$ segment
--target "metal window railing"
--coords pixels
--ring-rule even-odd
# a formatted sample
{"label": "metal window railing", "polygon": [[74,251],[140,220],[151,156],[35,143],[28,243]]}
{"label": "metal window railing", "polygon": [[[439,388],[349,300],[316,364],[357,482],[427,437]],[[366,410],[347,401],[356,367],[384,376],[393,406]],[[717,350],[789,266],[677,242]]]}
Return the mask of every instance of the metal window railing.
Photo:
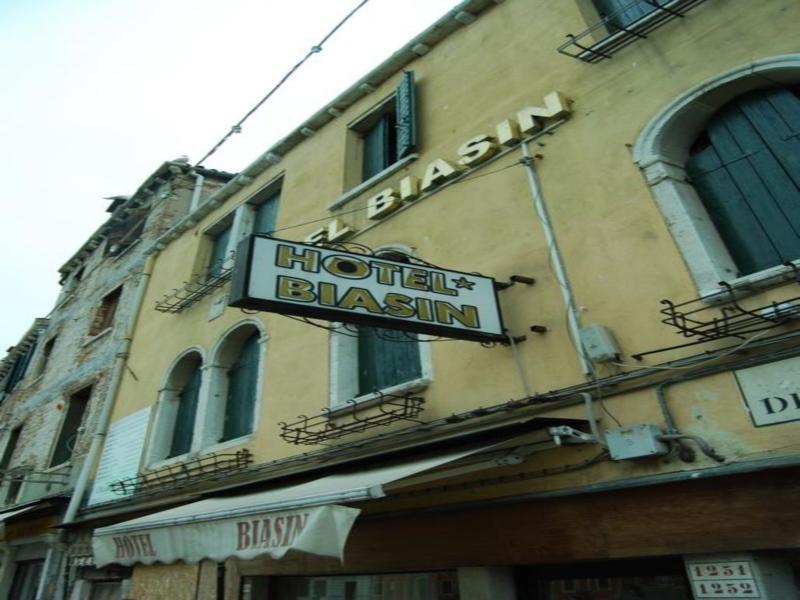
{"label": "metal window railing", "polygon": [[[612,58],[614,54],[638,40],[647,38],[648,34],[668,22],[685,16],[688,11],[707,0],[633,0],[610,14],[601,15],[601,20],[579,34],[567,34],[567,41],[556,49],[560,53],[588,63],[595,63]],[[639,18],[631,19],[631,11],[639,11],[632,14],[638,14],[643,9],[647,10]]]}

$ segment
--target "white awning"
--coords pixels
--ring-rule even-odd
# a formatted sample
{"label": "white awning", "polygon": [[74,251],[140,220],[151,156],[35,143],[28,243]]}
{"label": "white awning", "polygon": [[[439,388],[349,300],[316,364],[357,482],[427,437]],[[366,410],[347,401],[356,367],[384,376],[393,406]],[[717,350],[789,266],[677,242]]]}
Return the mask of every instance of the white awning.
{"label": "white awning", "polygon": [[207,499],[96,530],[92,543],[95,561],[99,567],[112,563],[127,565],[138,563],[151,564],[157,562],[170,563],[178,560],[196,562],[206,558],[218,561],[231,557],[250,559],[266,554],[277,560],[291,549],[324,556],[342,557],[347,537],[360,510],[335,504],[383,497],[385,485],[458,460],[498,445],[493,444],[391,466],[352,473],[328,476],[299,485],[233,497]]}

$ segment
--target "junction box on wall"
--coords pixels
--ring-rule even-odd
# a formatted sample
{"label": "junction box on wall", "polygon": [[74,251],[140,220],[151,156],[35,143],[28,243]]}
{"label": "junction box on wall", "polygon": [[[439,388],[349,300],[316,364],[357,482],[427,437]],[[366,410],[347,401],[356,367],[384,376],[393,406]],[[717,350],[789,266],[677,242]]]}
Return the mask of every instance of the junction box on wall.
{"label": "junction box on wall", "polygon": [[669,448],[660,437],[664,434],[657,425],[647,424],[639,424],[634,426],[610,429],[605,431],[605,440],[612,460],[623,460],[639,458],[647,458],[668,454]]}
{"label": "junction box on wall", "polygon": [[612,333],[607,327],[600,325],[592,325],[580,328],[580,341],[587,358],[593,362],[597,362],[601,363],[619,360],[621,353],[618,345]]}

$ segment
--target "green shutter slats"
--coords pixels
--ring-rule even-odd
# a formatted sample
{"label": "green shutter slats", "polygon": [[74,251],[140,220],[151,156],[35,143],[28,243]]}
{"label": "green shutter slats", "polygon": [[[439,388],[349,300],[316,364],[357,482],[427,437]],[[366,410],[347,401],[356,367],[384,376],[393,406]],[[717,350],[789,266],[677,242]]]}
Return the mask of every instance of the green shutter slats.
{"label": "green shutter slats", "polygon": [[800,123],[800,100],[786,90],[763,90],[740,97],[713,116],[707,128],[711,146],[691,157],[687,163],[687,172],[700,195],[742,275],[753,273],[800,257],[800,139],[793,133],[795,124]]}
{"label": "green shutter slats", "polygon": [[254,219],[253,232],[269,234],[273,232],[276,224],[280,198],[280,193],[278,192],[261,204],[256,207],[254,213]]}
{"label": "green shutter slats", "polygon": [[211,256],[209,262],[208,275],[212,277],[220,275],[223,269],[223,266],[227,257],[227,250],[232,228],[228,227],[217,235],[213,241]]}
{"label": "green shutter slats", "polygon": [[740,103],[740,108],[751,122],[759,124],[759,128],[763,141],[784,170],[795,186],[800,187],[800,99],[788,90],[774,90],[762,97],[755,97],[745,102]]}
{"label": "green shutter slats", "polygon": [[366,132],[363,138],[364,147],[362,180],[367,180],[383,170],[386,166],[388,147],[389,134],[388,127],[389,123],[387,118],[383,115],[370,130]]}
{"label": "green shutter slats", "polygon": [[[419,344],[411,341],[413,334],[404,334],[393,330],[365,327],[358,327],[358,394],[362,395],[370,393],[420,378],[422,374],[419,351]],[[392,341],[392,337],[396,340],[409,340],[407,341]]]}
{"label": "green shutter slats", "polygon": [[397,88],[395,105],[396,117],[396,159],[401,159],[416,151],[417,147],[417,128],[414,71],[405,71],[403,75],[401,82]]}
{"label": "green shutter slats", "polygon": [[716,226],[733,259],[742,273],[754,272],[760,269],[762,264],[776,264],[780,258],[764,226],[756,217],[746,199],[727,170],[713,147],[693,157],[687,167],[687,171],[696,190],[701,197],[712,221]]}
{"label": "green shutter slats", "polygon": [[228,372],[228,387],[227,400],[225,405],[223,431],[221,441],[227,441],[251,433],[253,414],[258,391],[257,386],[259,366],[259,335],[255,333],[244,342],[239,356]]}
{"label": "green shutter slats", "polygon": [[198,364],[192,372],[186,384],[178,395],[178,407],[170,450],[167,458],[181,455],[190,451],[193,437],[201,380],[201,370]]}

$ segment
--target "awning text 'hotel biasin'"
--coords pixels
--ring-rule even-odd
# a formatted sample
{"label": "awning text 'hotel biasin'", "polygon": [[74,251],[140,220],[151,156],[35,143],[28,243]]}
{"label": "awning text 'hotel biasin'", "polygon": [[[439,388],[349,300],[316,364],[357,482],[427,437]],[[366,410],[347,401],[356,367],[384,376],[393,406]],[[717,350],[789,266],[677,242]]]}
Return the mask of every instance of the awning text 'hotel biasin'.
{"label": "awning text 'hotel biasin'", "polygon": [[279,560],[290,550],[342,558],[346,540],[360,510],[337,504],[385,497],[384,485],[454,462],[498,445],[493,444],[380,468],[375,468],[354,473],[332,475],[298,485],[232,497],[206,499],[95,530],[92,544],[96,564],[100,567],[113,562],[122,565],[164,563],[178,561],[195,562],[205,559],[220,561],[233,557],[248,560],[264,554]]}

